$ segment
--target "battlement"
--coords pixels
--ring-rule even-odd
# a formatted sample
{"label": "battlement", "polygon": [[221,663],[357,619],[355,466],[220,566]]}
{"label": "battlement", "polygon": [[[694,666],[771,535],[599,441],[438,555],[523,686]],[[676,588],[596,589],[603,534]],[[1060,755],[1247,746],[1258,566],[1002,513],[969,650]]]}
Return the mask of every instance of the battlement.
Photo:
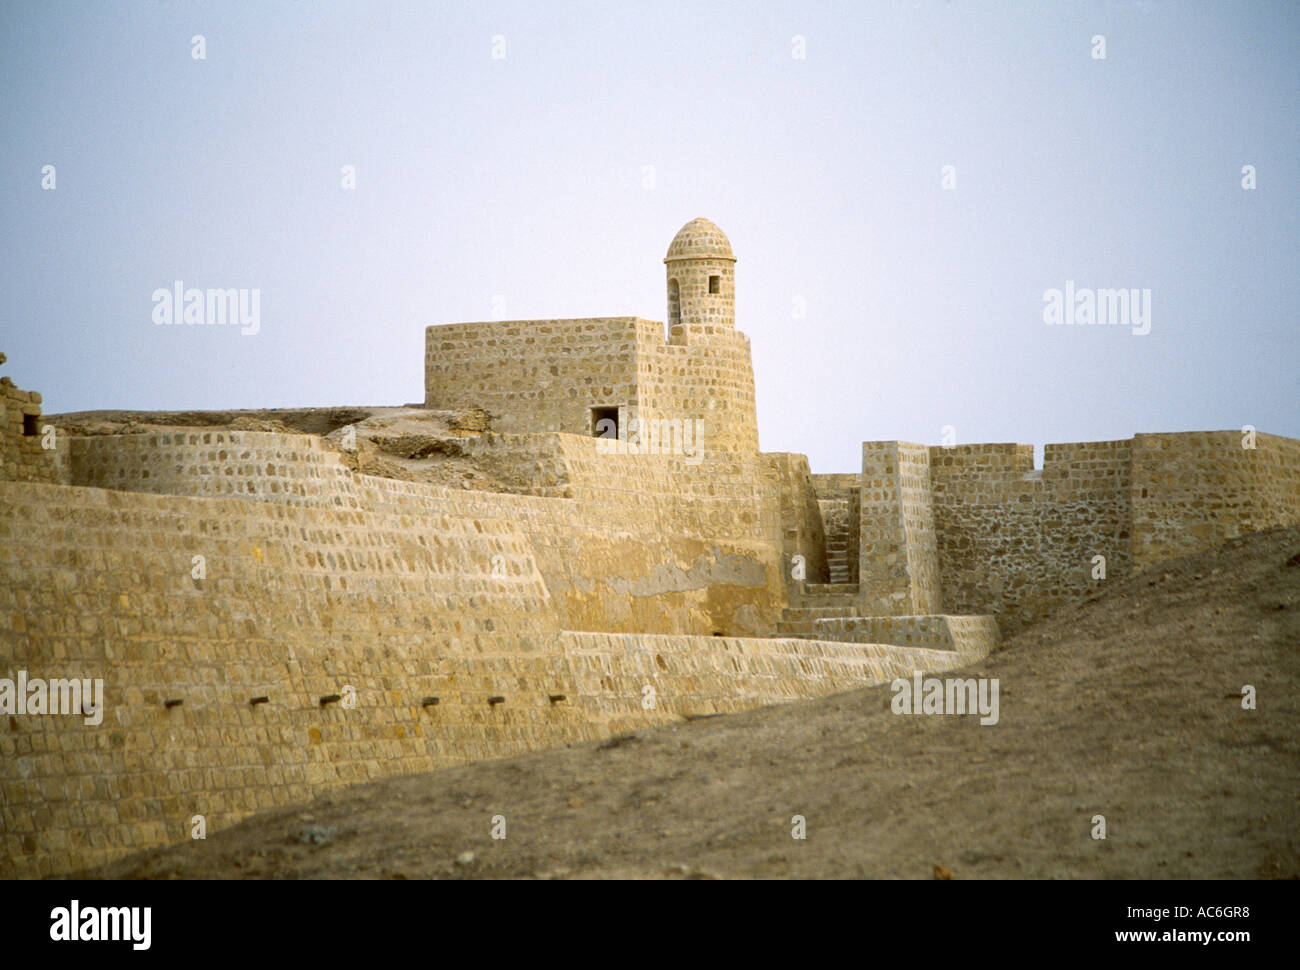
{"label": "battlement", "polygon": [[1005,479],[1018,480],[1034,470],[1033,446],[1013,443],[989,443],[930,447],[934,484],[937,487],[950,481],[970,483],[978,480],[997,481]]}
{"label": "battlement", "polygon": [[1138,435],[1131,439],[1046,445],[1042,469],[1034,471],[1031,445],[1005,443],[926,447],[900,442],[870,442],[863,445],[861,547],[862,609],[871,615],[904,615],[927,612],[994,614],[1008,632],[1041,618],[1063,604],[1094,592],[1101,583],[1157,561],[1211,546],[1246,532],[1300,521],[1300,442],[1271,435],[1229,431]]}

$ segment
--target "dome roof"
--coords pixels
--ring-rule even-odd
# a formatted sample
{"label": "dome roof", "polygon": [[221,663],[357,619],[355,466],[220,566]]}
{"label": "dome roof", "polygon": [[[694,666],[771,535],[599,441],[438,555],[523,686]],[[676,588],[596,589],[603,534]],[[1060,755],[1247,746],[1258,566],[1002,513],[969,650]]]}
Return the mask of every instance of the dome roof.
{"label": "dome roof", "polygon": [[735,260],[729,240],[719,227],[709,220],[701,217],[693,219],[680,229],[672,241],[665,258],[665,262],[683,259],[716,258]]}

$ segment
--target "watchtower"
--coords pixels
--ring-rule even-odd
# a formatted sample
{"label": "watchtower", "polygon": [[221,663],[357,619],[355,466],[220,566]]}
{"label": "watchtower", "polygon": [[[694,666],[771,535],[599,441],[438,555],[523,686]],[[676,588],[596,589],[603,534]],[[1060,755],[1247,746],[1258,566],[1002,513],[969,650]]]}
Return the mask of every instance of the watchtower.
{"label": "watchtower", "polygon": [[673,342],[690,342],[692,337],[728,331],[734,329],[734,265],[736,261],[729,240],[717,225],[705,218],[695,218],[682,227],[672,241],[664,261],[666,265],[669,339]]}

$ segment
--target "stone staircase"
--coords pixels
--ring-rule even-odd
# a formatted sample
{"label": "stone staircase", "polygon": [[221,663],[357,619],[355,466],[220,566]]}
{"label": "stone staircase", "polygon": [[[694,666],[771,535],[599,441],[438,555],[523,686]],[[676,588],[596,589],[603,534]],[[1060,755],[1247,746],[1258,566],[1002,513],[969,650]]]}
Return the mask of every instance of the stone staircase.
{"label": "stone staircase", "polygon": [[833,584],[847,584],[850,577],[850,565],[848,560],[847,539],[838,541],[834,540],[828,541],[826,549],[827,562],[830,581]]}
{"label": "stone staircase", "polygon": [[851,574],[850,542],[857,542],[857,521],[849,501],[844,499],[821,499],[819,505],[823,518],[825,533],[825,548],[830,585],[848,585],[853,578]]}
{"label": "stone staircase", "polygon": [[820,619],[858,617],[856,601],[859,585],[850,583],[833,583],[829,584],[807,584],[803,593],[792,594],[791,605],[783,611],[782,619],[777,623],[776,636],[807,639],[816,639],[812,621]]}

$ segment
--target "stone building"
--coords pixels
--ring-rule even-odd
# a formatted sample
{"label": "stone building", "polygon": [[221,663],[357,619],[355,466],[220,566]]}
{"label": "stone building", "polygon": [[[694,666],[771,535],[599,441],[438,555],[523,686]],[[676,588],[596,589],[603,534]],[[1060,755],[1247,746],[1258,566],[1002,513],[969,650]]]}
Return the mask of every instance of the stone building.
{"label": "stone building", "polygon": [[494,415],[494,429],[514,433],[557,432],[585,435],[614,434],[622,441],[663,453],[674,453],[675,443],[659,444],[659,429],[697,431],[704,452],[758,453],[758,439],[750,340],[734,326],[734,257],[727,236],[708,219],[696,218],[679,230],[665,255],[668,325],[636,317],[468,322],[426,328],[425,406],[444,410],[480,406]]}

